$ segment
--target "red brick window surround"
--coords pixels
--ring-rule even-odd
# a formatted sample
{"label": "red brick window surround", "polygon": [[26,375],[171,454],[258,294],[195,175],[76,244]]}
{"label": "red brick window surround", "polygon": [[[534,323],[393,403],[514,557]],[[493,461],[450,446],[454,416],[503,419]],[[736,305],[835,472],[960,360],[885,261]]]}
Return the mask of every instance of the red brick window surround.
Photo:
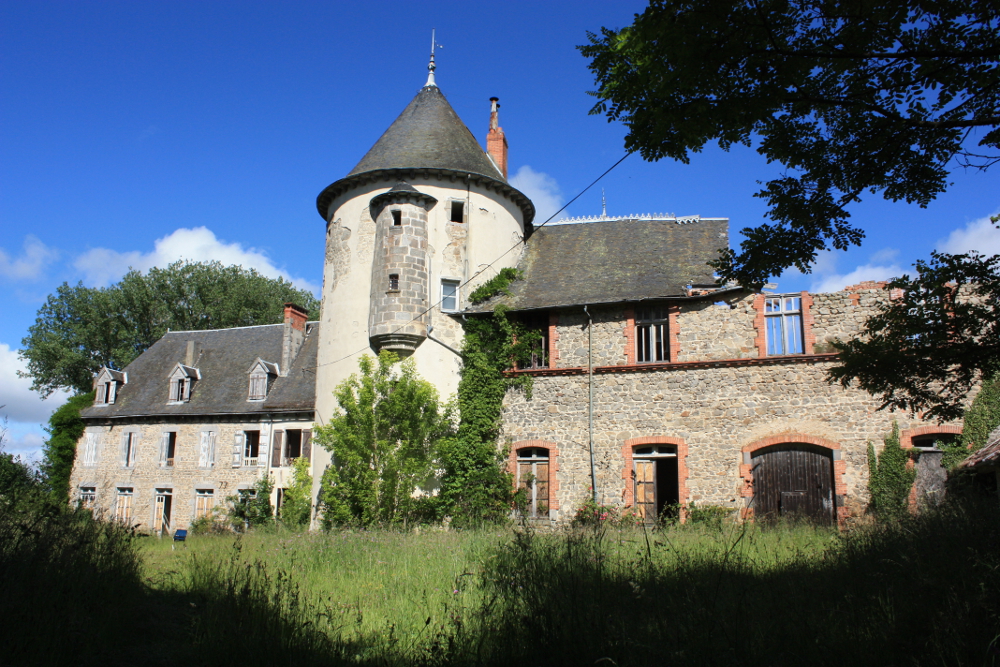
{"label": "red brick window surround", "polygon": [[514,490],[518,488],[517,472],[518,468],[518,452],[525,449],[534,448],[548,449],[549,459],[548,493],[549,497],[548,505],[550,510],[559,510],[559,482],[558,478],[559,460],[559,452],[557,444],[551,441],[536,439],[518,441],[512,444],[508,458],[508,472],[512,475],[514,483]]}
{"label": "red brick window surround", "polygon": [[548,362],[549,369],[556,369],[558,366],[557,362],[559,358],[558,343],[559,336],[558,329],[559,316],[557,312],[549,312],[549,330],[548,341],[549,345]]}
{"label": "red brick window surround", "polygon": [[[741,496],[745,498],[753,498],[753,475],[750,460],[752,455],[756,450],[776,445],[801,443],[814,445],[831,450],[833,461],[834,493],[839,500],[836,504],[836,512],[838,523],[842,523],[847,518],[847,509],[844,500],[847,494],[847,488],[845,479],[846,463],[840,456],[840,446],[837,442],[814,436],[801,433],[789,432],[761,439],[744,446],[741,450],[743,457],[739,467],[740,476],[743,480],[743,486],[741,490]],[[752,507],[745,507],[742,512],[743,518],[751,518],[753,513]]]}
{"label": "red brick window surround", "polygon": [[[756,332],[754,343],[758,351],[758,358],[764,358],[768,356],[767,349],[767,318],[765,306],[766,300],[773,297],[771,295],[757,294],[754,299],[753,306],[755,313],[754,325]],[[815,335],[813,331],[814,323],[814,316],[812,312],[813,298],[806,290],[800,293],[803,354],[814,355]],[[777,297],[783,295],[773,295]]]}
{"label": "red brick window surround", "polygon": [[635,309],[631,306],[626,306],[624,315],[626,323],[623,334],[626,339],[625,346],[626,365],[632,366],[636,364],[635,339]]}
{"label": "red brick window surround", "polygon": [[671,445],[676,447],[678,468],[678,488],[679,502],[682,506],[688,504],[688,497],[687,480],[689,475],[686,460],[688,453],[688,444],[681,438],[666,436],[644,436],[625,440],[622,446],[623,466],[621,475],[623,482],[622,500],[625,507],[629,508],[634,506],[634,487],[633,483],[634,467],[634,452],[637,447],[648,445]]}

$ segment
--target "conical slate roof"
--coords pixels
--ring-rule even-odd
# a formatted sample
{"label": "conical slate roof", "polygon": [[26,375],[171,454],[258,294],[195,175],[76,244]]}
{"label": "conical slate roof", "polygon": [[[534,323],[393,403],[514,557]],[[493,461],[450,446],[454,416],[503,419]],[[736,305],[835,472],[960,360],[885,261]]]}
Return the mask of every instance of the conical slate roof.
{"label": "conical slate roof", "polygon": [[332,201],[345,192],[363,183],[381,180],[403,180],[434,175],[470,181],[501,193],[520,208],[523,214],[526,236],[530,235],[535,211],[532,203],[524,194],[509,185],[501,172],[454,110],[436,84],[423,87],[398,117],[348,175],[325,188],[317,198],[317,209],[325,220]]}
{"label": "conical slate roof", "polygon": [[349,176],[382,169],[428,168],[446,169],[483,175],[499,180],[505,180],[502,174],[482,149],[471,132],[460,119],[437,86],[424,86],[393,123],[351,172]]}

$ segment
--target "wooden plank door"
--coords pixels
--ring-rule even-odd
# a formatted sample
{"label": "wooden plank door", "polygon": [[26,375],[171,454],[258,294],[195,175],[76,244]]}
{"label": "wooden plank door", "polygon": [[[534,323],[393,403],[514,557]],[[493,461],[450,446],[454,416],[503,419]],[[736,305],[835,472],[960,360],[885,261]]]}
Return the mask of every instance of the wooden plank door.
{"label": "wooden plank door", "polygon": [[650,523],[657,519],[656,512],[655,462],[651,460],[641,460],[634,461],[635,481],[635,506],[639,515],[645,522]]}

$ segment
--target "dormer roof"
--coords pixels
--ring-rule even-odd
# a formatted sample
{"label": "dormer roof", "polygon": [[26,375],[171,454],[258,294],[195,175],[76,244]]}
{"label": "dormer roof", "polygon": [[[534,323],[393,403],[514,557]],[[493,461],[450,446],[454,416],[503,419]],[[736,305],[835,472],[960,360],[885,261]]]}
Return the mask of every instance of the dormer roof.
{"label": "dormer roof", "polygon": [[275,363],[264,361],[262,358],[258,357],[248,370],[247,373],[253,373],[259,368],[269,375],[279,375],[279,366]]}
{"label": "dormer roof", "polygon": [[124,384],[127,380],[126,374],[121,371],[114,370],[108,367],[103,367],[98,373],[96,381],[99,384],[109,381],[112,381]]}
{"label": "dormer roof", "polygon": [[170,375],[170,379],[187,378],[201,380],[201,375],[199,369],[185,365],[181,363],[177,363]]}
{"label": "dormer roof", "polygon": [[413,177],[414,172],[425,175],[458,176],[464,180],[468,177],[502,193],[521,208],[527,232],[531,231],[531,222],[534,216],[534,206],[525,195],[509,185],[501,171],[481,147],[472,133],[459,117],[436,84],[421,89],[413,99],[368,152],[346,177],[328,186],[317,198],[317,209],[326,220],[330,203],[339,195],[357,184],[372,178],[398,181]]}

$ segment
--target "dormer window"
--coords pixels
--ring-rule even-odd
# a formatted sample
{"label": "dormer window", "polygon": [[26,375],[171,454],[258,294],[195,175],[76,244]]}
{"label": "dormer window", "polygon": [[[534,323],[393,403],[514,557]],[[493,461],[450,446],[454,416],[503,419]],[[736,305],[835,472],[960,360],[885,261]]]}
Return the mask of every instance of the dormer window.
{"label": "dormer window", "polygon": [[119,371],[115,371],[106,367],[101,369],[95,381],[95,406],[109,405],[114,404],[120,387],[126,383],[126,375]]}
{"label": "dormer window", "polygon": [[258,358],[249,369],[249,386],[248,401],[260,401],[266,398],[270,387],[274,379],[278,376],[279,372],[278,365]]}
{"label": "dormer window", "polygon": [[178,363],[170,376],[169,395],[169,403],[184,403],[190,400],[194,382],[200,379],[200,373],[198,369],[194,368]]}

